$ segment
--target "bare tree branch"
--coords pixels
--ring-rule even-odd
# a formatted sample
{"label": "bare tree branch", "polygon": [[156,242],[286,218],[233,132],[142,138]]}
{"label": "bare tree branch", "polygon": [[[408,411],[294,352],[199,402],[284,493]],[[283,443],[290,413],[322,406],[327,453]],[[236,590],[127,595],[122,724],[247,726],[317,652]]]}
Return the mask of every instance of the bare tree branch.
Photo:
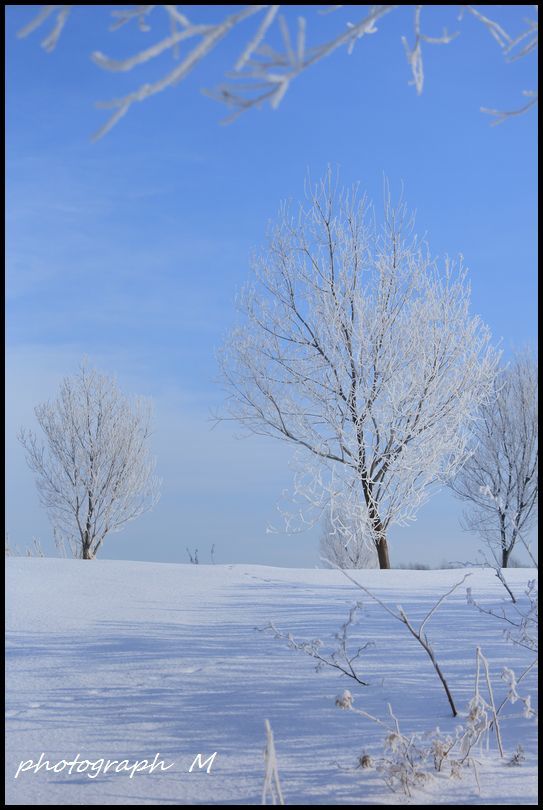
{"label": "bare tree branch", "polygon": [[418,629],[412,624],[403,608],[399,607],[397,613],[393,610],[346,571],[342,570],[343,575],[384,609],[390,615],[405,625],[411,634],[419,643],[428,655],[445,691],[453,716],[457,716],[457,709],[447,682],[436,658],[432,647],[424,631],[425,626],[429,620],[439,607],[471,574],[468,573],[441,597],[431,609],[421,623]]}

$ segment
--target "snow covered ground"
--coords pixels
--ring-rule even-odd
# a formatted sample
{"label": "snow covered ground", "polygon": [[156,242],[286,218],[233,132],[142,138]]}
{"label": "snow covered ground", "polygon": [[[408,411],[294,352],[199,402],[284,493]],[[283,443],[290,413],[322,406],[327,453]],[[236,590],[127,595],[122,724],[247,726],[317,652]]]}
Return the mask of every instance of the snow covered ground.
{"label": "snow covered ground", "polygon": [[[281,780],[286,804],[400,804],[405,797],[390,792],[375,769],[351,770],[363,750],[376,757],[382,752],[383,730],[369,721],[335,707],[335,697],[348,687],[358,707],[384,718],[390,701],[405,731],[452,730],[461,718],[453,719],[443,690],[424,651],[402,626],[336,571],[289,569],[242,565],[206,566],[110,561],[11,558],[7,560],[7,804],[260,804],[263,778],[264,719],[269,719],[274,733]],[[468,606],[463,585],[428,623],[427,631],[462,714],[473,692],[475,649],[479,643],[487,657],[499,701],[507,692],[499,674],[506,664],[521,673],[533,656],[503,638],[502,623]],[[507,766],[496,754],[494,742],[483,758],[480,795],[470,770],[461,781],[434,779],[410,801],[416,804],[536,804],[536,726],[517,703],[506,708],[502,729],[508,759],[521,742],[527,759],[518,767]],[[353,602],[361,599],[365,606],[353,633],[353,645],[374,641],[362,655],[359,672],[370,685],[360,686],[330,669],[315,673],[313,660],[256,628],[272,621],[298,638],[319,639],[329,645]],[[400,603],[412,619],[421,619],[438,596],[460,579],[464,571],[358,571],[356,577],[393,608]],[[152,760],[158,752],[170,769],[151,773],[104,772],[92,779],[84,772],[24,771],[14,778],[21,761],[38,760],[42,751],[51,765],[64,760]],[[474,594],[486,607],[499,607],[506,593],[491,571],[474,570],[469,582]],[[507,572],[507,580],[519,595],[534,572],[517,568]],[[205,758],[217,751],[211,770],[189,769],[198,752]],[[523,680],[521,691],[535,698],[536,671]]]}

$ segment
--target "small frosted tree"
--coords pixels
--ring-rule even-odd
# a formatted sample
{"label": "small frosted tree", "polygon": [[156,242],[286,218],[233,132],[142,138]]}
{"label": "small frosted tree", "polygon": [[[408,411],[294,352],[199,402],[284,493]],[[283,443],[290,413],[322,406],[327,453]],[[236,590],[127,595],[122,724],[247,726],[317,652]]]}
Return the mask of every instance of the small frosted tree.
{"label": "small frosted tree", "polygon": [[352,510],[345,510],[343,515],[339,508],[331,508],[326,515],[322,534],[320,540],[320,556],[326,566],[344,569],[362,569],[379,567],[375,546],[368,535],[363,530],[363,524],[353,520]]}
{"label": "small frosted tree", "polygon": [[516,355],[510,364],[501,370],[497,377],[492,398],[481,405],[478,417],[472,428],[472,453],[450,485],[457,496],[468,503],[464,518],[465,528],[481,535],[489,546],[498,564],[506,568],[516,543],[533,525],[537,516],[536,510],[538,498],[538,363],[528,351]]}
{"label": "small frosted tree", "polygon": [[336,192],[331,174],[307,193],[308,203],[294,217],[285,206],[264,252],[254,260],[253,279],[241,298],[242,322],[227,339],[220,355],[223,377],[229,396],[228,417],[237,421],[250,432],[278,438],[300,449],[311,468],[298,478],[297,490],[311,506],[329,510],[339,501],[351,511],[345,518],[370,536],[378,554],[380,567],[390,568],[387,527],[414,519],[418,508],[428,496],[432,484],[445,480],[465,458],[468,425],[472,413],[491,390],[497,361],[486,326],[469,312],[470,293],[464,269],[447,260],[441,268],[431,257],[427,246],[413,234],[413,224],[402,201],[395,208],[386,193],[382,225],[378,225],[367,201],[355,192]]}
{"label": "small frosted tree", "polygon": [[58,396],[54,401],[42,403],[35,408],[35,415],[46,440],[42,443],[32,431],[20,430],[19,439],[26,451],[27,462],[35,475],[40,501],[47,511],[55,532],[62,534],[81,559],[94,559],[108,533],[117,531],[152,507],[159,498],[159,483],[154,474],[154,462],[150,457],[147,445],[150,434],[150,405],[140,398],[132,402],[121,393],[114,379],[89,368],[83,363],[76,374],[63,380]]}

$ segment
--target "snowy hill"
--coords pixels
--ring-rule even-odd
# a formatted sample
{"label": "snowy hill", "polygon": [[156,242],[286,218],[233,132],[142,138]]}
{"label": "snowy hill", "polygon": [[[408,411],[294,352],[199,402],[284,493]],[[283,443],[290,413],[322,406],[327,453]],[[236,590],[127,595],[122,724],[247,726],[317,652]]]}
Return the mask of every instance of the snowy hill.
{"label": "snowy hill", "polygon": [[[274,733],[281,783],[287,804],[399,804],[405,799],[389,790],[375,768],[355,769],[361,751],[379,757],[385,732],[378,725],[335,706],[335,697],[350,688],[357,706],[385,720],[390,702],[405,734],[436,729],[451,731],[461,722],[474,687],[475,649],[479,644],[489,661],[497,701],[507,693],[499,674],[506,665],[521,673],[534,656],[503,638],[503,623],[467,604],[465,586],[460,587],[429,621],[427,631],[461,712],[453,720],[443,689],[426,654],[403,627],[337,571],[288,569],[241,565],[207,566],[110,561],[11,558],[7,560],[7,804],[260,804],[263,779],[264,719],[269,719]],[[424,804],[536,804],[536,729],[533,719],[524,718],[518,702],[506,708],[502,729],[506,759],[499,760],[493,739],[480,768],[481,794],[469,768],[461,780],[432,779],[410,802]],[[355,577],[392,608],[401,605],[413,620],[420,620],[441,595],[464,575],[464,571],[358,571]],[[354,648],[373,642],[360,656],[357,668],[369,686],[361,686],[330,668],[315,673],[315,661],[268,633],[255,630],[271,621],[298,639],[321,639],[325,648],[333,649],[334,637],[355,601],[363,601],[360,620],[351,633]],[[33,772],[28,763],[38,761],[41,753],[51,765],[66,760],[153,760],[157,752],[169,768],[163,771],[78,773],[77,769]],[[484,607],[500,608],[507,594],[492,572],[475,570],[467,583]],[[507,581],[520,597],[534,570],[516,569],[507,572]],[[534,669],[518,689],[535,701],[536,675]],[[205,759],[217,751],[212,767],[188,771],[198,753]],[[505,765],[520,742],[526,759],[517,767]],[[28,766],[14,778],[22,761]]]}

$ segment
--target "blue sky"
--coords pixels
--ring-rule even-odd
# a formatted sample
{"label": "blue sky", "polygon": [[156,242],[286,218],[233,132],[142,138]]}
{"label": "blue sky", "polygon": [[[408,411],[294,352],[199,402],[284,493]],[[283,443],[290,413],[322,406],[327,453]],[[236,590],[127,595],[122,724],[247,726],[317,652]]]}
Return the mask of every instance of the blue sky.
{"label": "blue sky", "polygon": [[[521,91],[536,87],[535,58],[506,64],[490,34],[473,17],[457,23],[455,6],[427,10],[427,31],[462,30],[449,46],[426,46],[424,94],[415,95],[400,35],[412,36],[412,9],[403,8],[381,20],[378,33],[359,40],[351,56],[339,50],[295,81],[278,110],[252,110],[227,127],[218,125],[227,111],[199,91],[218,84],[255,26],[254,20],[233,33],[182,84],[138,105],[101,141],[91,144],[90,136],[106,119],[93,102],[119,96],[170,68],[171,58],[126,74],[105,74],[88,59],[94,49],[115,57],[125,56],[167,34],[158,11],[148,34],[129,27],[109,33],[109,6],[76,7],[55,51],[48,55],[38,46],[46,28],[21,41],[15,34],[40,7],[11,5],[7,10],[7,528],[13,543],[23,549],[37,535],[47,547],[51,533],[15,435],[20,425],[33,425],[33,405],[54,395],[59,382],[85,354],[103,371],[115,373],[125,391],[152,396],[156,408],[153,447],[164,483],[163,497],[155,510],[105,542],[102,557],[186,562],[186,547],[197,548],[204,563],[214,543],[216,561],[312,566],[318,563],[318,529],[293,537],[266,533],[266,526],[279,523],[275,505],[290,481],[288,448],[260,439],[236,440],[230,424],[211,429],[209,413],[222,402],[214,354],[235,318],[235,295],[248,276],[250,253],[264,242],[266,227],[283,199],[300,199],[307,170],[316,177],[333,165],[346,185],[356,180],[378,203],[384,173],[417,212],[417,230],[426,232],[433,254],[463,254],[471,275],[473,311],[481,315],[508,353],[514,346],[536,342],[536,117],[534,111],[493,128],[479,107],[516,108],[522,101]],[[414,526],[391,532],[393,562],[474,558],[478,540],[461,532],[457,521],[463,507],[443,492],[422,509]],[[287,7],[289,21],[302,13],[308,18],[308,41],[321,41],[364,13],[363,5],[323,16],[310,7]],[[494,13],[515,34],[534,7],[501,6]],[[188,15],[199,21],[214,20],[233,7],[197,7]]]}

